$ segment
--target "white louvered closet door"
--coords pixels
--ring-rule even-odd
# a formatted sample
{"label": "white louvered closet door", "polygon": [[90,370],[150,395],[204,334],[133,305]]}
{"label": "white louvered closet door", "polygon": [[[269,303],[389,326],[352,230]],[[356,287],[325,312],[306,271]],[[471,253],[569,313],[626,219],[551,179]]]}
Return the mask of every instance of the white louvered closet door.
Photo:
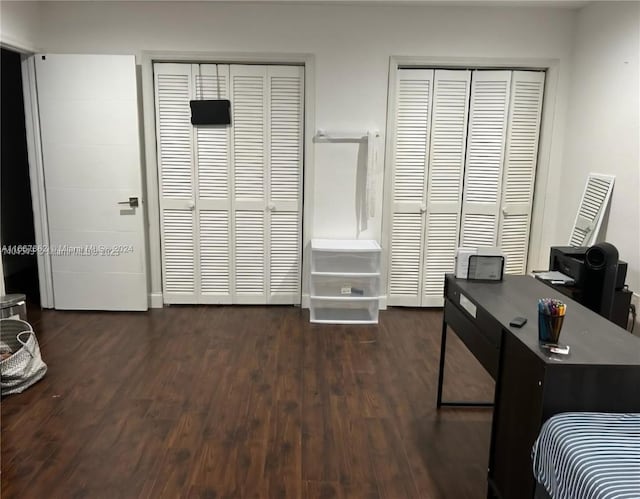
{"label": "white louvered closet door", "polygon": [[435,70],[429,163],[428,168],[427,207],[424,246],[423,282],[422,306],[443,306],[444,274],[455,270],[455,251],[458,246],[467,130],[467,121],[471,72],[467,70]]}
{"label": "white louvered closet door", "polygon": [[531,216],[538,148],[540,123],[544,88],[545,72],[513,71],[511,86],[504,166],[502,194],[502,204],[498,240],[498,245],[505,256],[505,272],[512,274],[525,274],[529,241]]}
{"label": "white louvered closet door", "polygon": [[401,69],[397,71],[396,92],[396,110],[397,114],[392,169],[392,194],[390,220],[388,287],[388,305],[420,306],[421,302],[423,247],[426,201],[427,173],[434,74],[434,70],[414,69]]}
{"label": "white louvered closet door", "polygon": [[[163,293],[165,303],[296,304],[300,302],[302,209],[303,113],[304,68],[300,67],[198,64],[160,64],[154,64],[162,241]],[[232,103],[232,122],[230,126],[191,126],[189,99],[230,99]]]}
{"label": "white louvered closet door", "polygon": [[232,65],[230,69],[232,113],[232,157],[233,227],[233,251],[235,259],[234,271],[234,303],[245,304],[267,304],[267,270],[268,262],[266,232],[267,170],[268,145],[267,128],[267,66]]}
{"label": "white louvered closet door", "polygon": [[193,153],[193,128],[190,122],[190,112],[189,101],[194,96],[191,64],[168,64],[154,64],[154,72],[159,180],[161,220],[163,294],[165,303],[197,303],[200,284],[197,269],[198,252],[197,247],[195,209],[195,191]]}
{"label": "white louvered closet door", "polygon": [[464,185],[461,231],[461,246],[470,247],[496,247],[499,220],[505,143],[509,102],[511,71],[473,71],[472,79]]}
{"label": "white louvered closet door", "polygon": [[[195,141],[196,211],[196,221],[198,245],[200,288],[199,303],[208,303],[217,304],[232,303],[233,249],[231,234],[230,129],[229,125],[218,125],[204,126],[194,126]],[[229,65],[202,64],[192,66],[192,72],[197,99],[229,99]]]}
{"label": "white louvered closet door", "polygon": [[267,282],[268,303],[279,304],[299,304],[301,296],[301,277],[302,201],[301,196],[302,186],[303,137],[304,68],[299,66],[267,66],[268,118],[267,134],[268,142],[268,197],[266,219],[267,233],[266,237],[268,253]]}
{"label": "white louvered closet door", "polygon": [[574,247],[589,246],[595,243],[598,235],[603,217],[610,199],[614,184],[615,176],[590,173],[588,177],[575,221],[570,235],[569,245]]}

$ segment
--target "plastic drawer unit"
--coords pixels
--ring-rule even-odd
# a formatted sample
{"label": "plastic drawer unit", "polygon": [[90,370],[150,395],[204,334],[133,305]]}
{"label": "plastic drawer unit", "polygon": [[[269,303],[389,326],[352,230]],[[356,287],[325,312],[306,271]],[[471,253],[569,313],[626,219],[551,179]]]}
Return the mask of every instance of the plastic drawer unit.
{"label": "plastic drawer unit", "polygon": [[313,239],[311,243],[312,254],[310,288],[310,312],[311,322],[318,323],[349,324],[373,324],[378,322],[380,274],[381,248],[377,242],[372,240],[339,240]]}

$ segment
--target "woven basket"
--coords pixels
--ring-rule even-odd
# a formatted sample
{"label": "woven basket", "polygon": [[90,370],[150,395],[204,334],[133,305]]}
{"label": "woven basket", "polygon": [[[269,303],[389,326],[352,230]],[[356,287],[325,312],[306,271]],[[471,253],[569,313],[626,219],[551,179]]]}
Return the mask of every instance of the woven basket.
{"label": "woven basket", "polygon": [[28,322],[16,319],[0,319],[0,341],[8,346],[14,353],[6,359],[0,362],[0,371],[1,379],[0,384],[1,394],[6,395],[21,392],[41,379],[47,371],[47,366],[42,360],[38,342],[31,326]]}

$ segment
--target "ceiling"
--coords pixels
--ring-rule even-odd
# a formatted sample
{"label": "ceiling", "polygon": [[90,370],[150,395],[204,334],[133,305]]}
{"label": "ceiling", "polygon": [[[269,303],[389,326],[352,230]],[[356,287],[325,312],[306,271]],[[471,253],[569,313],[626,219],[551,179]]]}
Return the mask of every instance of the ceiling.
{"label": "ceiling", "polygon": [[[446,7],[536,7],[570,9],[579,9],[593,1],[583,0],[139,0],[152,2],[163,1],[179,1],[184,2],[193,1],[217,3],[262,3],[299,4],[335,4],[358,5],[412,5]],[[88,1],[86,0],[73,0],[76,1]],[[114,0],[117,1],[128,1],[126,0]]]}

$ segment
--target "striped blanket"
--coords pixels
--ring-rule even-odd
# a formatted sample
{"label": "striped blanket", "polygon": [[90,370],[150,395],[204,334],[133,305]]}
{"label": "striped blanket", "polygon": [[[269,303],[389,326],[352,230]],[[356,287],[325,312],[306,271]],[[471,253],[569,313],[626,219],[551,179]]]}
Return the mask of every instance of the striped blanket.
{"label": "striped blanket", "polygon": [[578,413],[564,413],[554,416],[545,422],[533,447],[532,456],[534,474],[539,483],[543,485],[552,499],[640,499],[640,414]]}

